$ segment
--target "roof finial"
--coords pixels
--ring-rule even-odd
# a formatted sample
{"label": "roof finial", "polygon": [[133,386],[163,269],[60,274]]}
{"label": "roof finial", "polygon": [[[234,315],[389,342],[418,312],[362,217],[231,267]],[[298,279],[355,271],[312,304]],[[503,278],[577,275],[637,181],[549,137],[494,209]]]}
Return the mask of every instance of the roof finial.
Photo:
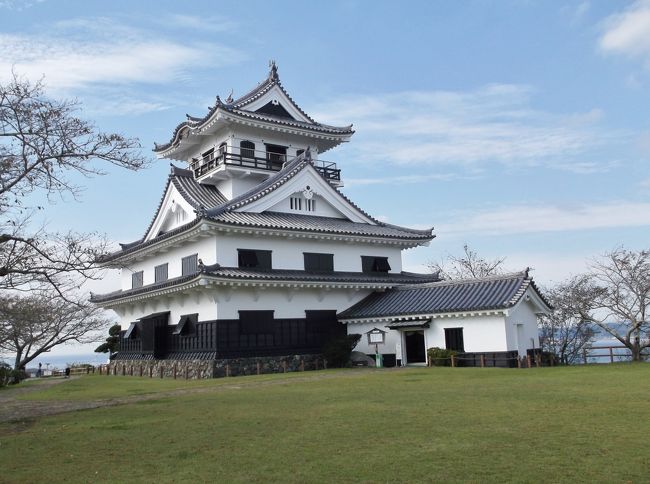
{"label": "roof finial", "polygon": [[270,70],[269,74],[269,78],[273,80],[278,80],[277,66],[275,60],[273,60],[273,59],[269,61],[269,66]]}
{"label": "roof finial", "polygon": [[226,99],[225,101],[227,104],[231,104],[232,103],[234,99],[233,100],[234,89],[231,88],[231,92],[230,93]]}

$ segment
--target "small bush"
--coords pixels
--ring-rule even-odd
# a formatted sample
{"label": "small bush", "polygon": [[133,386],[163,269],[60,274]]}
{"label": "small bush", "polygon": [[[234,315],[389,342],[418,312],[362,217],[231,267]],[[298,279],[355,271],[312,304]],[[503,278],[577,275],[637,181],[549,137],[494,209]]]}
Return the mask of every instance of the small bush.
{"label": "small bush", "polygon": [[361,338],[361,334],[352,334],[330,340],[323,348],[323,355],[326,360],[329,367],[342,367],[350,365],[350,357],[351,353]]}
{"label": "small bush", "polygon": [[437,347],[432,347],[427,350],[427,354],[429,362],[433,366],[451,366],[451,355],[455,356],[459,353],[457,351],[445,349]]}
{"label": "small bush", "polygon": [[9,384],[11,380],[11,376],[12,368],[7,364],[3,362],[0,362],[0,387],[3,387]]}

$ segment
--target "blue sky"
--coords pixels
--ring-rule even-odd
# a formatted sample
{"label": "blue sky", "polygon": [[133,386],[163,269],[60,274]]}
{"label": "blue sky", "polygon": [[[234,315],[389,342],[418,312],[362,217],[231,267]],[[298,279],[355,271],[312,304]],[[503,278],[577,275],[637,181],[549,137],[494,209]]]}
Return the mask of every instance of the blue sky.
{"label": "blue sky", "polygon": [[[357,132],[350,143],[322,155],[343,169],[346,194],[371,213],[391,223],[418,227],[435,226],[437,235],[430,247],[405,252],[406,269],[421,270],[426,262],[460,250],[465,241],[486,257],[507,256],[506,265],[514,271],[532,265],[536,279],[545,285],[584,269],[587,259],[620,245],[635,249],[648,247],[650,217],[650,2],[567,1],[555,2],[529,0],[420,2],[357,1],[113,2],[0,0],[0,76],[5,80],[12,69],[33,79],[43,76],[51,96],[78,98],[85,105],[83,114],[106,130],[116,130],[139,138],[148,154],[154,141],[165,142],[186,113],[202,116],[217,95],[242,94],[267,76],[269,59],[276,59],[283,84],[303,109],[320,121],[335,124],[354,123]],[[106,177],[80,181],[86,188],[81,201],[58,202],[47,211],[50,229],[106,232],[115,242],[139,239],[158,204],[169,168],[167,160],[158,160],[148,170],[138,173],[109,169]]]}

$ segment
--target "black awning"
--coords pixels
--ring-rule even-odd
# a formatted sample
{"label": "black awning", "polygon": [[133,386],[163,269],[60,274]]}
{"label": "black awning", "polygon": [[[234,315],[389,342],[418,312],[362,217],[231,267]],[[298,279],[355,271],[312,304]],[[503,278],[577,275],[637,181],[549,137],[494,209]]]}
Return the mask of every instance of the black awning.
{"label": "black awning", "polygon": [[396,321],[386,325],[387,328],[400,330],[407,329],[420,329],[429,328],[431,320],[429,319],[421,319],[423,320],[401,321]]}
{"label": "black awning", "polygon": [[123,337],[123,339],[128,339],[132,336],[135,336],[134,332],[135,333],[137,333],[136,329],[137,327],[137,323],[133,322],[131,322],[129,327],[125,333]]}
{"label": "black awning", "polygon": [[196,314],[182,315],[172,334],[177,335],[182,334],[183,332],[187,333],[192,331],[193,327],[198,321],[198,313],[194,313]]}

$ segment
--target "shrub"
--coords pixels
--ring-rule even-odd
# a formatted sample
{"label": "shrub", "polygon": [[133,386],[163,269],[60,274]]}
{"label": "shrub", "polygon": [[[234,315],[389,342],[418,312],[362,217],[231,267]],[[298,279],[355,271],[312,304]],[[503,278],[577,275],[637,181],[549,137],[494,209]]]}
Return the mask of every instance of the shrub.
{"label": "shrub", "polygon": [[3,362],[0,362],[0,387],[3,387],[9,384],[11,377],[12,368],[7,364]]}
{"label": "shrub", "polygon": [[328,366],[333,367],[342,367],[350,365],[350,357],[351,353],[361,338],[361,334],[352,334],[330,340],[323,348],[323,355],[327,362]]}
{"label": "shrub", "polygon": [[428,360],[432,366],[451,366],[451,355],[455,356],[459,353],[457,351],[445,349],[437,347],[431,347],[427,351]]}

